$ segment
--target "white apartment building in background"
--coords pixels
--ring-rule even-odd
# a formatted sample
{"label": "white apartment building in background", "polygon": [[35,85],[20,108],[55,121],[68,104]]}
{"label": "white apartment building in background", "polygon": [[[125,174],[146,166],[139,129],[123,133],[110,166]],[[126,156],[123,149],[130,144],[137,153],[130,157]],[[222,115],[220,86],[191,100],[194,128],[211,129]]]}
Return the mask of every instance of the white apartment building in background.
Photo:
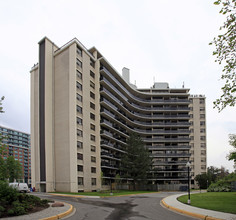
{"label": "white apartment building in background", "polygon": [[191,161],[192,182],[194,186],[194,176],[201,173],[206,172],[206,155],[205,98],[192,96],[187,88],[170,88],[168,83],[156,82],[150,89],[140,89],[129,82],[129,69],[124,68],[121,76],[96,48],[86,49],[80,41],[75,38],[70,41],[60,48],[45,36],[39,43],[39,61],[31,70],[31,121],[32,185],[40,191],[50,192],[55,191],[73,192],[84,191],[93,191],[105,188],[115,180],[116,174],[120,174],[119,166],[121,157],[124,153],[124,147],[131,132],[136,132],[141,138],[153,157],[153,166],[154,170],[149,176],[149,184],[157,184],[161,186],[187,183],[187,175],[186,162]]}

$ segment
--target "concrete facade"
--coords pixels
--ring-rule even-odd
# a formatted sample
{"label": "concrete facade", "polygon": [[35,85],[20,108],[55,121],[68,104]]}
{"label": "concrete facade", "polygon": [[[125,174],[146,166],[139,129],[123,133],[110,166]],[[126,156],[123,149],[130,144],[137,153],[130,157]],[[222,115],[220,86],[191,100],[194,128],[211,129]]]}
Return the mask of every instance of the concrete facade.
{"label": "concrete facade", "polygon": [[129,83],[129,71],[126,67],[123,79],[95,47],[88,50],[76,38],[59,48],[46,37],[39,42],[39,63],[31,69],[31,100],[32,170],[32,184],[40,191],[64,191],[71,192],[101,190],[101,178],[105,187],[114,182],[116,174],[120,174],[119,168],[120,158],[124,152],[123,148],[131,132],[137,132],[150,152],[153,158],[155,171],[149,177],[149,183],[156,184],[181,184],[187,182],[187,173],[186,164],[190,159],[190,139],[191,113],[191,101],[188,88],[171,89],[167,83],[155,83],[151,89],[138,89],[133,85]]}

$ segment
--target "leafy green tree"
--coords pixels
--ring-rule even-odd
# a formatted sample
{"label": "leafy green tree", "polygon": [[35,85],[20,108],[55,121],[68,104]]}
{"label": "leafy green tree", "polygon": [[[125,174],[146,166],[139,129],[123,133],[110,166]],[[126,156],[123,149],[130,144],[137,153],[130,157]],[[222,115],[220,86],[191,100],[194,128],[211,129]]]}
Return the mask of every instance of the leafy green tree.
{"label": "leafy green tree", "polygon": [[147,178],[147,172],[150,171],[152,163],[152,159],[148,150],[148,149],[145,148],[143,143],[140,137],[135,133],[131,133],[129,139],[127,140],[127,144],[125,148],[126,153],[124,153],[121,159],[121,166],[120,164],[121,176],[123,178],[131,179],[133,180],[134,190],[136,189],[135,185],[142,182],[146,182]]}
{"label": "leafy green tree", "polygon": [[[6,146],[3,142],[4,137],[0,131],[0,156],[3,155],[4,155],[6,148]],[[4,95],[2,98],[1,96],[0,103],[0,113],[4,113],[2,105],[2,101],[4,100]]]}
{"label": "leafy green tree", "polygon": [[21,179],[22,177],[22,167],[19,161],[14,158],[13,156],[9,156],[6,160],[7,176],[9,178],[9,182],[13,182],[16,178],[17,181],[17,179]]}
{"label": "leafy green tree", "polygon": [[224,65],[223,70],[221,77],[222,80],[225,80],[225,85],[221,88],[222,94],[219,99],[214,102],[214,108],[218,108],[218,111],[222,111],[225,107],[230,106],[235,106],[236,102],[236,75],[235,71],[236,67],[236,0],[218,0],[213,3],[216,5],[221,5],[222,7],[219,13],[226,16],[226,20],[220,28],[221,34],[214,38],[210,45],[215,44],[215,50],[212,54],[216,56],[215,62],[217,62]]}
{"label": "leafy green tree", "polygon": [[0,113],[1,113],[5,112],[3,111],[2,102],[3,101],[5,97],[3,97],[5,96],[1,97],[0,102]]}
{"label": "leafy green tree", "polygon": [[200,189],[207,189],[208,187],[208,183],[210,183],[209,178],[209,176],[205,173],[201,174],[196,175],[195,180],[197,183]]}
{"label": "leafy green tree", "polygon": [[7,174],[6,165],[5,161],[1,155],[0,157],[0,181],[5,181],[7,177]]}
{"label": "leafy green tree", "polygon": [[236,135],[234,134],[230,134],[229,137],[229,144],[235,148],[235,150],[231,152],[230,153],[227,157],[228,157],[228,160],[233,160],[234,162],[234,166],[236,169]]}

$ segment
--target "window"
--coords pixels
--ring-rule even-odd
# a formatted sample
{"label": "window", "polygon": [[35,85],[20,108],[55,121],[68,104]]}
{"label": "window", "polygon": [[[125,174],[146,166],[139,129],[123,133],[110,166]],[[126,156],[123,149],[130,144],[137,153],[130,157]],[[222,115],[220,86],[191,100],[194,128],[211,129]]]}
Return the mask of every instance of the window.
{"label": "window", "polygon": [[90,87],[94,89],[95,89],[95,85],[91,80],[90,82]]}
{"label": "window", "polygon": [[83,131],[79,129],[77,129],[77,135],[81,137],[83,136]]}
{"label": "window", "polygon": [[202,99],[202,97],[199,101],[200,104],[204,104],[205,103],[205,99]]}
{"label": "window", "polygon": [[96,131],[95,130],[95,125],[94,124],[90,124],[91,131],[92,130]]}
{"label": "window", "polygon": [[95,78],[95,73],[91,71],[90,72],[90,76],[93,78]]}
{"label": "window", "polygon": [[200,126],[204,126],[205,124],[205,122],[204,121],[200,121]]}
{"label": "window", "polygon": [[81,95],[77,93],[77,100],[82,102],[82,96]]}
{"label": "window", "polygon": [[96,178],[91,178],[91,183],[93,186],[96,185]]}
{"label": "window", "polygon": [[206,144],[205,143],[201,143],[201,147],[204,148],[206,147]]}
{"label": "window", "polygon": [[78,177],[78,185],[83,185],[83,177]]}
{"label": "window", "polygon": [[190,139],[193,140],[194,140],[194,136],[190,136]]}
{"label": "window", "polygon": [[82,84],[78,82],[76,82],[76,85],[78,89],[82,91]]}
{"label": "window", "polygon": [[77,46],[77,52],[82,58],[82,49],[81,48]]}
{"label": "window", "polygon": [[205,133],[205,129],[200,129],[200,133]]}
{"label": "window", "polygon": [[96,147],[92,145],[91,146],[91,152],[96,152]]}
{"label": "window", "polygon": [[205,150],[201,150],[201,155],[206,155],[206,151]]}
{"label": "window", "polygon": [[204,107],[200,107],[200,111],[205,111],[205,108]]}
{"label": "window", "polygon": [[95,136],[93,135],[91,135],[90,138],[91,141],[95,141]]}
{"label": "window", "polygon": [[91,157],[91,162],[95,162],[94,163],[96,162],[96,157],[92,156]]}
{"label": "window", "polygon": [[90,65],[94,68],[95,67],[95,63],[90,57]]}
{"label": "window", "polygon": [[91,173],[96,173],[96,167],[91,167]]}
{"label": "window", "polygon": [[77,70],[77,77],[80,79],[82,79],[82,73],[81,72]]}
{"label": "window", "polygon": [[90,97],[94,99],[95,99],[95,94],[94,93],[90,91]]}
{"label": "window", "polygon": [[76,59],[76,61],[77,67],[83,68],[82,67],[82,62],[78,59]]}
{"label": "window", "polygon": [[90,113],[90,118],[93,120],[95,120],[95,115],[92,113]]}
{"label": "window", "polygon": [[77,147],[79,148],[83,148],[83,143],[79,141],[77,141]]}
{"label": "window", "polygon": [[83,166],[81,165],[77,165],[77,171],[83,172]]}
{"label": "window", "polygon": [[205,141],[203,140],[205,140],[205,136],[201,136],[200,139],[201,140]]}
{"label": "window", "polygon": [[200,118],[205,118],[205,114],[200,114]]}
{"label": "window", "polygon": [[82,119],[78,117],[77,118],[77,124],[82,125]]}
{"label": "window", "polygon": [[83,154],[79,153],[77,153],[77,159],[79,160],[83,160]]}
{"label": "window", "polygon": [[95,110],[95,104],[91,102],[90,103],[90,107]]}
{"label": "window", "polygon": [[82,107],[81,107],[77,105],[77,107],[76,108],[78,113],[82,114]]}

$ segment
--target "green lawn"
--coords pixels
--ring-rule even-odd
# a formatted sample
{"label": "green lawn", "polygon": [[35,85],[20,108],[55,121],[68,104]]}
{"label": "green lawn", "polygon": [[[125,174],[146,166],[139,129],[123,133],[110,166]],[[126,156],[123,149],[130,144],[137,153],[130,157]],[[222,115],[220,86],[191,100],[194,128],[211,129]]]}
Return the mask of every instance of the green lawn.
{"label": "green lawn", "polygon": [[[223,212],[236,214],[236,192],[206,192],[208,193],[203,193],[191,194],[191,198],[190,196],[191,201],[191,205],[194,206],[201,208],[209,209],[212,210],[219,211]],[[185,195],[178,198],[179,201],[187,204],[188,196],[189,195]]]}
{"label": "green lawn", "polygon": [[110,193],[112,192],[108,191],[94,192],[81,192],[77,193],[61,192],[56,192],[54,193],[61,194],[76,195],[93,196],[99,196],[103,197],[108,196],[118,196],[124,195],[139,194],[146,193],[157,192],[155,191],[136,191],[120,190],[119,191],[115,190],[115,192],[113,189],[112,193],[114,194],[111,195]]}

